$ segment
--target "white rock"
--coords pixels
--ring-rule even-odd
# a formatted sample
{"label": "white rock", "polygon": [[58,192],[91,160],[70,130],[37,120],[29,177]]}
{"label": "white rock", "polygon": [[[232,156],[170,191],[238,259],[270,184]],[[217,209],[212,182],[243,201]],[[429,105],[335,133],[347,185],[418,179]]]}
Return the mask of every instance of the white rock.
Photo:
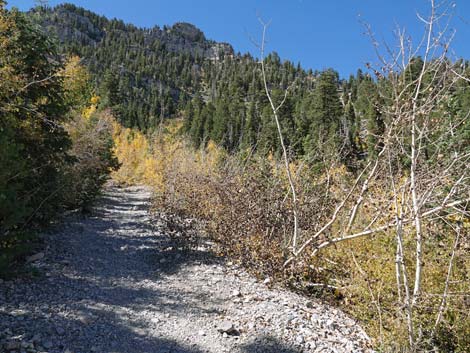
{"label": "white rock", "polygon": [[220,333],[230,335],[235,335],[239,334],[239,332],[235,327],[233,323],[229,321],[223,321],[223,322],[219,324],[217,329]]}
{"label": "white rock", "polygon": [[241,296],[241,292],[238,290],[233,290],[231,294],[233,297],[239,297]]}
{"label": "white rock", "polygon": [[10,315],[17,317],[23,316],[27,314],[27,310],[17,309],[12,311],[11,310]]}
{"label": "white rock", "polygon": [[31,256],[27,257],[26,261],[29,263],[37,261],[43,259],[45,255],[43,252],[42,252],[35,254]]}

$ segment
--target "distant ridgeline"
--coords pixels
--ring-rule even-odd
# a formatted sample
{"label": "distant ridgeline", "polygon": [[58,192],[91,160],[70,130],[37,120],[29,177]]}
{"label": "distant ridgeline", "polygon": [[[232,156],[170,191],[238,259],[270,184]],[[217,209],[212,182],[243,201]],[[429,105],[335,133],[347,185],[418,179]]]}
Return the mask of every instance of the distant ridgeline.
{"label": "distant ridgeline", "polygon": [[[29,14],[50,33],[58,37],[62,51],[67,54],[78,54],[89,68],[105,104],[111,107],[118,119],[126,126],[152,132],[163,119],[184,116],[184,128],[196,147],[211,140],[231,151],[248,150],[254,148],[260,152],[279,152],[276,127],[262,84],[259,65],[250,54],[236,54],[229,44],[208,40],[200,30],[188,23],[178,23],[170,27],[143,29],[116,19],[111,20],[70,4],[50,8],[36,8]],[[318,72],[307,71],[289,61],[283,61],[274,52],[266,58],[267,76],[275,100],[280,101],[289,86],[289,95],[280,113],[281,123],[289,150],[297,155],[315,156],[318,151],[330,151],[340,155],[343,160],[351,162],[376,152],[380,144],[380,136],[386,121],[378,107],[382,104],[377,81],[359,70],[347,80],[340,79],[338,73],[331,69]],[[455,93],[460,111],[470,106],[470,93],[467,84],[464,90]],[[418,72],[422,62],[418,57],[411,72]]]}

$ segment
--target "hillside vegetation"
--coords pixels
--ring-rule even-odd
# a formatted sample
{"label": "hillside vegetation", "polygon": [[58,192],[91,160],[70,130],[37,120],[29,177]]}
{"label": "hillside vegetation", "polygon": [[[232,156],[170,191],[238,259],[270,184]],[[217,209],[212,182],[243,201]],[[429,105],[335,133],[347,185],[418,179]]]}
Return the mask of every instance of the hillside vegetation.
{"label": "hillside vegetation", "polygon": [[18,261],[28,254],[36,232],[42,227],[48,225],[62,211],[69,209],[86,208],[98,193],[112,169],[117,167],[117,161],[112,154],[112,118],[109,112],[97,109],[99,97],[94,95],[87,71],[74,56],[64,60],[58,55],[54,42],[49,38],[23,14],[15,10],[6,11],[4,2],[0,1],[0,152],[0,274],[17,271]]}
{"label": "hillside vegetation", "polygon": [[466,352],[470,350],[470,245],[469,232],[470,174],[470,73],[466,60],[450,57],[450,36],[434,30],[441,16],[442,7],[431,6],[423,41],[412,42],[399,32],[398,44],[380,57],[382,65],[343,79],[332,69],[313,71],[282,59],[274,52],[260,59],[234,52],[230,45],[207,40],[202,32],[188,23],[145,29],[106,18],[68,4],[52,8],[38,7],[25,14],[5,10],[1,0],[0,57],[0,108],[3,112],[0,161],[1,233],[1,259],[6,265],[21,257],[21,240],[34,225],[49,222],[59,210],[87,206],[110,174],[120,184],[145,184],[154,187],[156,209],[172,220],[175,231],[193,241],[194,234],[202,231],[218,242],[221,252],[235,259],[260,277],[278,281],[310,296],[317,296],[336,303],[363,323],[380,351]]}

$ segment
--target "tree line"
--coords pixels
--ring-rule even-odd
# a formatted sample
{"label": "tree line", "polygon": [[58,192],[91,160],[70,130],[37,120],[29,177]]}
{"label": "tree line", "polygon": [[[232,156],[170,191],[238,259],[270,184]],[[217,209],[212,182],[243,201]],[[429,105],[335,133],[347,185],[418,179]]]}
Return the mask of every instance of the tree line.
{"label": "tree line", "polygon": [[[145,132],[155,131],[166,118],[184,117],[183,131],[189,136],[195,147],[201,147],[212,141],[231,152],[256,151],[261,154],[280,153],[276,129],[260,75],[259,60],[248,54],[235,54],[229,49],[224,49],[214,58],[204,53],[217,43],[207,40],[196,28],[189,28],[194,32],[191,37],[179,30],[178,24],[172,27],[142,29],[115,19],[110,20],[78,7],[66,4],[51,8],[38,7],[30,13],[48,32],[59,36],[61,52],[79,55],[90,70],[95,85],[103,98],[103,104],[112,108],[115,115],[124,126],[137,128]],[[279,113],[289,155],[315,162],[324,160],[326,156],[337,155],[349,168],[353,168],[380,150],[383,130],[390,119],[379,108],[386,103],[383,94],[391,80],[374,70],[366,73],[361,70],[344,80],[333,68],[319,71],[307,70],[287,60],[283,60],[274,52],[265,57],[267,79],[275,101],[281,101],[285,90],[289,90],[286,101]],[[469,108],[469,84],[462,79],[460,87],[452,92],[442,112],[457,119]],[[424,62],[418,56],[406,70],[406,75],[416,75]],[[465,124],[455,135],[462,145],[468,135],[468,128]],[[456,66],[468,64],[457,61]]]}

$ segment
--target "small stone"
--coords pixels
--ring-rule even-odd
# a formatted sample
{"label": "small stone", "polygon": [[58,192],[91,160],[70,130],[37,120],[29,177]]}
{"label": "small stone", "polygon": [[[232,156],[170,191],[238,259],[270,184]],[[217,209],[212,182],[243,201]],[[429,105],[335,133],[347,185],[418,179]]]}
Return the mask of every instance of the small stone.
{"label": "small stone", "polygon": [[287,318],[287,322],[289,323],[293,322],[296,318],[296,315],[292,314],[289,314]]}
{"label": "small stone", "polygon": [[241,292],[238,290],[233,290],[231,294],[233,297],[241,297]]}
{"label": "small stone", "polygon": [[225,332],[221,335],[225,338],[229,337],[227,336],[229,335]]}
{"label": "small stone", "polygon": [[311,318],[311,322],[314,323],[318,323],[320,320],[319,316],[316,314],[312,314]]}
{"label": "small stone", "polygon": [[268,285],[266,284],[270,284],[272,280],[270,279],[272,278],[268,277],[263,281],[263,284]]}
{"label": "small stone", "polygon": [[239,332],[235,327],[232,322],[228,321],[223,321],[218,327],[217,329],[220,333],[230,335],[238,335],[239,333]]}
{"label": "small stone", "polygon": [[90,320],[92,319],[86,316],[80,316],[78,319],[78,321],[84,325],[86,325],[90,324],[92,320]]}
{"label": "small stone", "polygon": [[56,331],[58,335],[63,336],[65,334],[65,330],[61,327],[56,327]]}
{"label": "small stone", "polygon": [[305,341],[303,336],[297,336],[296,338],[296,342],[299,344],[303,344]]}
{"label": "small stone", "polygon": [[19,309],[15,310],[14,310],[10,312],[11,315],[16,317],[18,318],[23,316],[27,314],[27,311]]}
{"label": "small stone", "polygon": [[199,330],[198,333],[199,336],[206,336],[206,334],[203,330]]}
{"label": "small stone", "polygon": [[147,336],[147,331],[145,329],[141,328],[136,328],[134,331],[135,334],[141,336]]}
{"label": "small stone", "polygon": [[158,261],[162,264],[166,262],[166,260],[167,259],[163,258]]}
{"label": "small stone", "polygon": [[37,261],[43,259],[45,255],[43,252],[41,252],[34,255],[27,257],[26,261],[29,263]]}

